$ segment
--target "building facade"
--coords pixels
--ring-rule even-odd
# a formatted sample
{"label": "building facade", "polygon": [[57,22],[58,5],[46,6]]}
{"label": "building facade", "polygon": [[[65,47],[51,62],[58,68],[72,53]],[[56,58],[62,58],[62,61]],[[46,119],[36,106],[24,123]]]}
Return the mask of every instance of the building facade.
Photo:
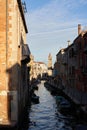
{"label": "building facade", "polygon": [[43,75],[44,77],[46,73],[47,75],[47,65],[43,62],[38,62],[34,61],[34,56],[31,55],[31,60],[29,64],[30,68],[30,81],[32,81],[34,79],[42,79],[43,77]]}
{"label": "building facade", "polygon": [[74,101],[79,104],[83,106],[86,106],[87,102],[87,82],[86,84],[87,78],[87,31],[85,30],[81,30],[81,25],[78,25],[78,35],[75,40],[74,40],[72,44],[69,44],[67,48],[63,49],[60,50],[56,56],[57,56],[57,62],[56,62],[58,70],[57,71],[58,79],[56,80],[60,81],[60,78],[62,83],[61,88],[63,84],[64,87],[64,89],[63,91]]}
{"label": "building facade", "polygon": [[78,89],[78,94],[80,98],[76,98],[79,100],[77,101],[81,103],[79,104],[87,104],[87,82],[86,84],[87,76],[87,55],[86,50],[87,42],[86,38],[87,40],[87,31],[81,30],[81,31],[78,36],[74,41],[75,51],[74,55],[76,60],[75,75],[76,80],[75,84],[77,91]]}
{"label": "building facade", "polygon": [[30,58],[29,59],[30,51],[28,46],[26,43],[26,35],[28,32],[24,15],[24,13],[22,5],[21,0],[0,0],[0,126],[3,125],[7,125],[9,126],[14,125],[17,123],[20,116],[23,111],[24,108],[26,103],[26,99],[28,94],[28,72],[27,63],[29,62]]}

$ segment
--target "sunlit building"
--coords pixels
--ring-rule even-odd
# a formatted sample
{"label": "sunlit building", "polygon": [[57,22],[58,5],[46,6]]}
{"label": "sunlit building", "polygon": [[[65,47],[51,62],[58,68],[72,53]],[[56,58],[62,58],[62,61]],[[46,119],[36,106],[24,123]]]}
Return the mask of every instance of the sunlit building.
{"label": "sunlit building", "polygon": [[30,81],[32,80],[34,76],[33,77],[34,73],[33,69],[34,61],[34,57],[31,53],[30,56],[30,63],[28,65],[30,68],[30,73],[29,77]]}
{"label": "sunlit building", "polygon": [[[32,79],[37,79],[40,78],[41,79],[45,74],[47,74],[47,65],[44,62],[36,62],[36,61],[30,62],[31,63],[31,67],[30,67],[31,69],[30,69],[30,78],[32,80]],[[31,60],[32,61],[32,60]]]}
{"label": "sunlit building", "polygon": [[22,114],[25,107],[28,94],[28,71],[27,64],[30,60],[29,55],[30,55],[30,51],[28,46],[26,43],[26,35],[28,32],[25,19],[24,14],[23,6],[22,5],[21,0],[0,0],[0,126],[12,126],[16,124],[17,124],[19,117],[21,117],[21,112]]}
{"label": "sunlit building", "polygon": [[[78,25],[78,35],[75,39],[72,44],[68,44],[68,48],[67,46],[66,48],[59,51],[57,55],[57,66],[58,67],[54,66],[56,71],[57,71],[57,75],[60,76],[56,79],[59,81],[61,77],[61,84],[62,82],[61,87],[62,85],[64,86],[64,90],[63,90],[75,103],[80,104],[83,108],[87,109],[87,104],[86,106],[87,102],[87,31],[86,29],[82,30],[81,27],[81,25]],[[62,50],[63,52],[63,53],[61,52]]]}

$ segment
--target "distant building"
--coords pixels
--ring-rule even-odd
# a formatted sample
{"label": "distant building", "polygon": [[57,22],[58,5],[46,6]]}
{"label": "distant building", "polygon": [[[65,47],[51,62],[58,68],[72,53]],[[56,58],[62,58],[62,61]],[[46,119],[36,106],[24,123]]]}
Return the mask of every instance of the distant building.
{"label": "distant building", "polygon": [[39,62],[41,70],[40,71],[41,78],[44,78],[47,74],[47,65],[43,62]]}
{"label": "distant building", "polygon": [[38,79],[38,78],[42,78],[42,77],[46,72],[47,74],[47,67],[45,63],[41,62],[34,62],[33,67],[33,74],[34,72],[33,78]]}
{"label": "distant building", "polygon": [[30,60],[30,51],[28,46],[26,43],[26,35],[28,32],[24,15],[24,13],[22,5],[21,0],[0,0],[0,127],[1,125],[8,126],[14,125],[17,123],[19,118],[23,112],[26,104],[26,101],[28,97],[28,80],[29,74],[27,66],[27,64]]}
{"label": "distant building", "polygon": [[43,62],[38,62],[34,61],[34,56],[32,54],[30,57],[31,59],[29,64],[30,68],[30,81],[34,80],[32,79],[36,79],[40,78],[41,79],[46,73],[47,75],[47,65]]}

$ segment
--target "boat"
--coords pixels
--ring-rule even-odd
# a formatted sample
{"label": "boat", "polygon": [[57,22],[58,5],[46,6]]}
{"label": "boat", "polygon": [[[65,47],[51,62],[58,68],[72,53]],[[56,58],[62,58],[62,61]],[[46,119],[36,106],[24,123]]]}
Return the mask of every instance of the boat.
{"label": "boat", "polygon": [[74,129],[75,130],[87,130],[87,125],[81,124],[77,125]]}
{"label": "boat", "polygon": [[56,101],[58,104],[66,100],[63,96],[55,96]]}
{"label": "boat", "polygon": [[31,97],[31,101],[36,104],[39,103],[39,96],[37,96],[34,92]]}
{"label": "boat", "polygon": [[71,114],[72,108],[72,106],[69,101],[65,100],[59,103],[59,111],[65,114]]}
{"label": "boat", "polygon": [[38,86],[36,84],[33,88],[34,90],[38,90]]}

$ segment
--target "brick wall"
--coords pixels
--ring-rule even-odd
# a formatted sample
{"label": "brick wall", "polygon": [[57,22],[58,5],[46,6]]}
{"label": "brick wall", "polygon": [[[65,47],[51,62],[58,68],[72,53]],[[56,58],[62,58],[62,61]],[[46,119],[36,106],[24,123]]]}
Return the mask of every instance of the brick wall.
{"label": "brick wall", "polygon": [[7,65],[6,59],[7,55],[6,50],[6,42],[7,44],[6,39],[7,41],[6,32],[7,27],[6,20],[6,0],[0,0],[0,122],[2,122],[2,120],[6,120],[8,118],[7,107],[7,93],[5,91],[7,88],[7,82],[6,67],[7,66],[6,63]]}
{"label": "brick wall", "polygon": [[[20,101],[22,97],[23,98],[22,84],[21,73],[21,37],[23,40],[25,45],[26,41],[26,31],[24,25],[23,20],[21,16],[21,11],[20,13],[19,8],[17,0],[0,0],[0,124],[5,124],[10,122],[11,119],[13,121],[17,120],[18,104],[17,105],[18,98]],[[19,95],[17,94],[20,93]],[[15,110],[15,114],[14,112]]]}

